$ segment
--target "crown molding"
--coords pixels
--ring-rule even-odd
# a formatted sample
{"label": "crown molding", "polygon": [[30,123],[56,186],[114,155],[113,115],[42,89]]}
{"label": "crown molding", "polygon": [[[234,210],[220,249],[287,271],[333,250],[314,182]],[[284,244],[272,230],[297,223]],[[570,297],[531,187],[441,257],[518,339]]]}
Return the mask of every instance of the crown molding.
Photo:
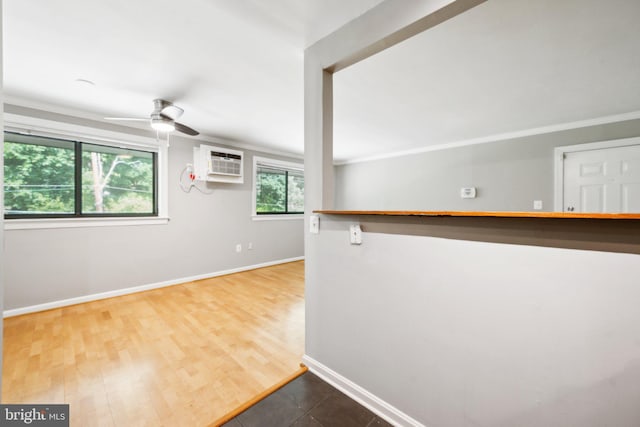
{"label": "crown molding", "polygon": [[452,142],[435,144],[412,149],[385,153],[377,155],[356,158],[334,162],[334,166],[339,166],[373,161],[406,156],[429,152],[474,145],[501,141],[568,130],[613,123],[631,120],[640,119],[640,111],[632,111],[632,112],[589,119],[545,126],[475,138]]}

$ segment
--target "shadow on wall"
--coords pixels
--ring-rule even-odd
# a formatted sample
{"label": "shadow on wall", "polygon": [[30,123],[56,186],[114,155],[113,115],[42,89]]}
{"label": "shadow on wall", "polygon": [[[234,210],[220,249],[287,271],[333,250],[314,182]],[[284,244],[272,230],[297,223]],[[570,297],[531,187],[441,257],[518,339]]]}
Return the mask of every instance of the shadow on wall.
{"label": "shadow on wall", "polygon": [[640,220],[540,218],[529,218],[419,217],[408,217],[399,222],[391,222],[387,219],[373,216],[360,216],[359,221],[366,232],[408,235],[418,235],[461,240],[548,247],[640,254]]}
{"label": "shadow on wall", "polygon": [[580,388],[571,388],[558,391],[556,398],[550,401],[540,402],[525,412],[516,415],[496,424],[501,427],[525,426],[538,427],[601,427],[605,426],[618,427],[640,427],[640,361],[629,365],[625,369],[595,383],[586,385]]}

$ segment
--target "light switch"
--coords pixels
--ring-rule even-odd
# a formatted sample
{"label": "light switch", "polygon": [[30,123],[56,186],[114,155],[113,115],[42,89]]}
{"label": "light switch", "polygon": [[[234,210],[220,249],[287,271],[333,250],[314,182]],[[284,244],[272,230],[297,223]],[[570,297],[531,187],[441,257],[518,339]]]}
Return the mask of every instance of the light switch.
{"label": "light switch", "polygon": [[319,232],[319,225],[320,219],[318,215],[312,215],[310,216],[309,227],[309,232],[312,234],[318,234]]}
{"label": "light switch", "polygon": [[360,225],[351,225],[349,230],[350,236],[350,243],[353,245],[360,245],[362,242],[362,231],[360,227]]}

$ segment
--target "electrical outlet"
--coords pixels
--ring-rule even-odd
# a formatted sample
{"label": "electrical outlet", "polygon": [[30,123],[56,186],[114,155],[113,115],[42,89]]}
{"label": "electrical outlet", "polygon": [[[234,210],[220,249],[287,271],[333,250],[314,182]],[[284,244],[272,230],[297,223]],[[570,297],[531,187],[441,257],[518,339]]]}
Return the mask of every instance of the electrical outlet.
{"label": "electrical outlet", "polygon": [[236,252],[238,253],[242,251],[242,246],[241,244],[237,244],[236,247]]}
{"label": "electrical outlet", "polygon": [[543,204],[542,200],[534,200],[533,205],[533,209],[536,210],[542,210],[543,208]]}
{"label": "electrical outlet", "polygon": [[249,242],[248,245],[247,249],[249,250],[253,250],[253,246],[252,242]]}

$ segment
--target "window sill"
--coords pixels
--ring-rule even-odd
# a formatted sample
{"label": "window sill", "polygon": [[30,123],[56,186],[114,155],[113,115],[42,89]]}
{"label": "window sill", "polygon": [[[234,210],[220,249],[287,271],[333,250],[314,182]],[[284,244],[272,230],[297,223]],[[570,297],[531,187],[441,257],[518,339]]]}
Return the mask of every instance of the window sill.
{"label": "window sill", "polygon": [[279,215],[252,215],[252,220],[257,221],[261,221],[282,220],[287,220],[304,219],[304,214],[283,214]]}
{"label": "window sill", "polygon": [[164,225],[169,223],[169,217],[128,217],[108,218],[102,217],[100,218],[66,218],[14,219],[4,220],[4,230],[36,229],[72,228],[87,227],[129,226],[148,225]]}

